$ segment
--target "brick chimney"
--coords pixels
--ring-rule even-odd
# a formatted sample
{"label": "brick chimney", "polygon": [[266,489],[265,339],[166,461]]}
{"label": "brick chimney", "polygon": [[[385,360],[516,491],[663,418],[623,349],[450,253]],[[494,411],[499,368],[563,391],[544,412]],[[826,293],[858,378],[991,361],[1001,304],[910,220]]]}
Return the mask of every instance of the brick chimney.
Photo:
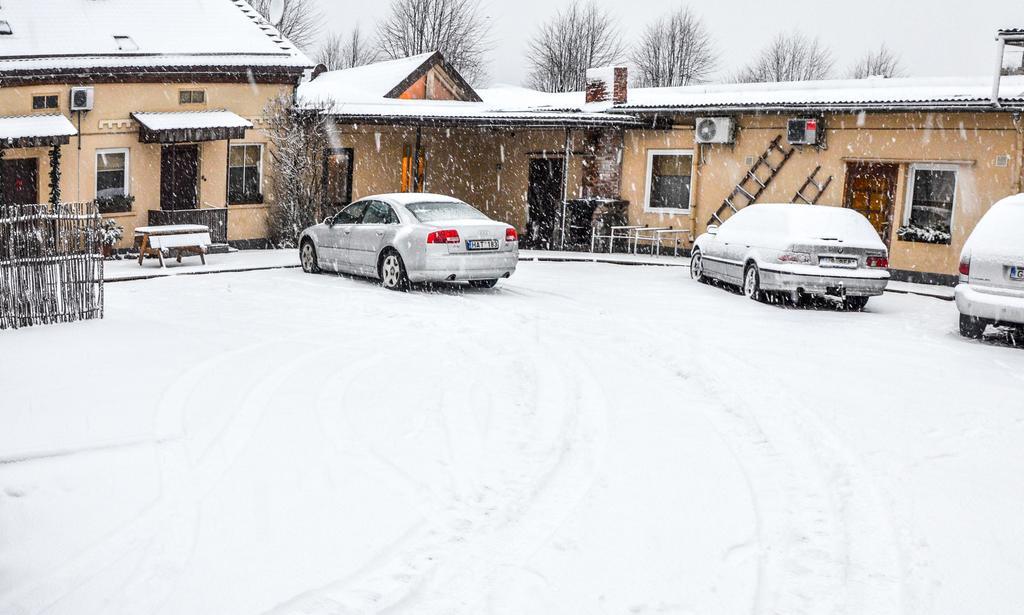
{"label": "brick chimney", "polygon": [[625,104],[627,100],[627,93],[628,75],[627,68],[623,66],[609,66],[598,68],[591,68],[586,71],[586,103],[602,103]]}

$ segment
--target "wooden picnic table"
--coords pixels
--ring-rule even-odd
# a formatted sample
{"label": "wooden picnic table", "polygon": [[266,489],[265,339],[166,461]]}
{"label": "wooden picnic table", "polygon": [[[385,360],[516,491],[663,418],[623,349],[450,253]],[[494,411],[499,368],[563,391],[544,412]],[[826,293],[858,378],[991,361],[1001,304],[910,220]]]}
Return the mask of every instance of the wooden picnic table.
{"label": "wooden picnic table", "polygon": [[165,267],[164,250],[176,254],[176,260],[180,263],[183,256],[188,255],[199,255],[204,266],[206,264],[205,255],[212,242],[209,227],[205,225],[191,224],[169,225],[137,227],[134,232],[136,245],[139,250],[139,265],[141,266],[146,256],[157,256],[161,267]]}

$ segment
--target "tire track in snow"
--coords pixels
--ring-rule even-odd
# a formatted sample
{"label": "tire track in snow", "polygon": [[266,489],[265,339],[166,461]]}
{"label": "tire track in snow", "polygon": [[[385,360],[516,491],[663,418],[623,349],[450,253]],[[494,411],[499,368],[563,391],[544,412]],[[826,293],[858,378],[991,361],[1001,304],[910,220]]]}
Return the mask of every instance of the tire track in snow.
{"label": "tire track in snow", "polygon": [[[449,476],[450,488],[442,493],[432,489],[423,521],[393,543],[385,545],[364,568],[332,584],[300,595],[270,612],[275,613],[376,613],[414,611],[418,613],[480,612],[470,605],[485,602],[488,589],[500,569],[520,566],[537,550],[585,495],[594,480],[596,450],[603,447],[607,410],[592,392],[601,388],[590,375],[565,371],[566,360],[558,361],[559,349],[539,353],[503,348],[500,359],[522,375],[514,385],[516,390],[534,391],[532,398],[488,414],[487,431],[488,458],[472,463],[472,455],[460,449],[471,439],[451,430],[467,431],[441,403],[439,416],[448,457],[462,459],[448,467],[481,467],[477,476]],[[386,467],[419,495],[425,486],[365,441],[363,445],[382,467]],[[461,342],[458,348],[446,349],[463,361],[496,362],[495,357],[477,343]],[[347,390],[360,374],[349,374],[344,380],[332,382],[331,390]],[[346,423],[350,434],[359,430],[351,416]],[[552,422],[550,416],[560,410],[569,409]],[[467,388],[472,389],[487,385],[476,380]],[[479,309],[498,310],[491,306],[478,304]],[[478,336],[463,335],[464,340],[482,339]],[[438,371],[455,368],[453,362]],[[573,383],[569,390],[564,387],[565,380]]]}

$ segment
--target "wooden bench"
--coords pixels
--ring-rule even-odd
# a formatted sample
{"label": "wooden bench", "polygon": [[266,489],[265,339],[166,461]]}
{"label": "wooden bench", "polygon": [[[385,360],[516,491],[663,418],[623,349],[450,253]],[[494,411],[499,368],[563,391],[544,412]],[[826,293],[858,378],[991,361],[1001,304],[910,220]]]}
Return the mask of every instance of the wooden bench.
{"label": "wooden bench", "polygon": [[139,251],[138,265],[142,266],[145,256],[156,256],[159,260],[161,268],[165,266],[164,255],[165,250],[175,255],[177,262],[181,262],[182,257],[186,255],[197,255],[201,258],[202,264],[206,264],[205,256],[212,242],[209,227],[202,225],[167,225],[139,227],[135,229],[135,243]]}

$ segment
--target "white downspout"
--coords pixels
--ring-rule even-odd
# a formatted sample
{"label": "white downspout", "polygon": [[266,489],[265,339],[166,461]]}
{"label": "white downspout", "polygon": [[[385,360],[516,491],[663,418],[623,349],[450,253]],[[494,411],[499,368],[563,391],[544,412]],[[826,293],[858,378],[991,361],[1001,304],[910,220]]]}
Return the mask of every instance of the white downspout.
{"label": "white downspout", "polygon": [[999,99],[1003,62],[1005,51],[1006,39],[1002,36],[997,36],[997,49],[995,70],[991,98],[992,105],[996,107],[1000,107]]}

